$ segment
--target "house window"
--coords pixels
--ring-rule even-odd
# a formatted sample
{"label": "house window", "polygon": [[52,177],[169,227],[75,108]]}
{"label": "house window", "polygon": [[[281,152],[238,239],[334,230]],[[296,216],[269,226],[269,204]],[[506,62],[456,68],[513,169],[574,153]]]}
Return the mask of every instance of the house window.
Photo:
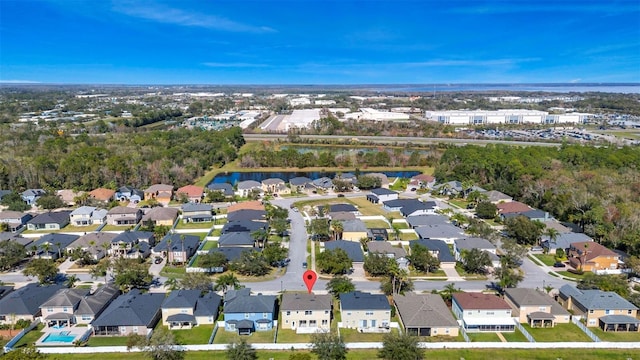
{"label": "house window", "polygon": [[605,314],[608,315],[615,313],[611,310],[605,310]]}
{"label": "house window", "polygon": [[88,315],[82,315],[81,318],[83,321],[88,321],[92,320],[92,316]]}
{"label": "house window", "polygon": [[317,321],[315,320],[310,320],[309,322],[309,326],[312,327],[317,327]]}
{"label": "house window", "polygon": [[374,315],[373,314],[373,312],[365,312],[365,315],[370,316]]}
{"label": "house window", "polygon": [[300,320],[299,323],[299,327],[306,327],[307,325],[307,321],[305,320]]}
{"label": "house window", "polygon": [[546,307],[539,307],[539,311],[546,311]]}
{"label": "house window", "polygon": [[327,310],[326,309],[324,313],[326,314],[329,314],[329,311]]}
{"label": "house window", "polygon": [[349,317],[352,313],[351,312],[347,312],[347,314]]}
{"label": "house window", "polygon": [[184,314],[184,313],[188,313],[188,309],[181,309],[181,311],[180,312]]}
{"label": "house window", "polygon": [[138,332],[138,327],[136,326],[134,327],[133,328],[133,332],[137,334]]}
{"label": "house window", "polygon": [[305,311],[305,315],[312,315],[312,311]]}
{"label": "house window", "polygon": [[450,333],[450,329],[448,328],[446,328],[445,331],[446,334],[449,334]]}
{"label": "house window", "polygon": [[227,324],[227,325],[230,331],[231,330],[235,330],[236,328],[236,324],[230,323]]}
{"label": "house window", "polygon": [[47,308],[47,312],[53,312],[53,308],[52,307],[48,307],[50,308]]}
{"label": "house window", "polygon": [[324,319],[321,321],[322,326],[323,325],[324,326],[328,325],[328,320]]}
{"label": "house window", "polygon": [[124,334],[126,331],[126,327],[122,326],[119,328],[120,332]]}
{"label": "house window", "polygon": [[494,315],[494,312],[487,312],[486,315]]}
{"label": "house window", "polygon": [[286,311],[286,315],[288,316],[291,315],[291,311]]}
{"label": "house window", "polygon": [[245,313],[244,316],[245,319],[248,319],[249,317],[249,313]]}
{"label": "house window", "polygon": [[594,310],[589,310],[589,313],[592,314],[594,313]]}
{"label": "house window", "polygon": [[628,310],[627,313],[628,315],[632,315],[632,310]]}
{"label": "house window", "polygon": [[263,319],[267,319],[268,318],[268,314],[270,313],[263,313]]}

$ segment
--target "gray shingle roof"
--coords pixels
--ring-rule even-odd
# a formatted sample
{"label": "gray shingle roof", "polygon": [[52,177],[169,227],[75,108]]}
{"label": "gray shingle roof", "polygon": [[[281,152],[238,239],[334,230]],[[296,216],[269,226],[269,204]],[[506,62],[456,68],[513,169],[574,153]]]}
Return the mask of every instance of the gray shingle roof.
{"label": "gray shingle roof", "polygon": [[331,295],[306,294],[302,293],[285,293],[282,297],[280,308],[282,311],[297,310],[331,310],[332,303],[332,299]]}
{"label": "gray shingle roof", "polygon": [[30,283],[25,286],[12,292],[0,300],[0,314],[5,315],[15,314],[18,315],[34,315],[38,313],[40,305],[53,295],[53,294],[64,287],[61,285],[53,285],[42,287],[34,283]]}
{"label": "gray shingle roof", "polygon": [[459,239],[465,236],[461,229],[449,223],[439,224],[434,225],[422,226],[415,228],[415,232],[416,231],[420,238],[427,239]]}
{"label": "gray shingle roof", "polygon": [[214,248],[209,250],[209,253],[218,252],[223,253],[228,261],[232,261],[238,259],[244,251],[256,251],[261,252],[262,250],[261,248],[253,247],[254,248],[240,247],[220,247]]}
{"label": "gray shingle roof", "polygon": [[574,288],[569,285],[565,285],[560,288],[560,292],[571,296],[574,302],[580,305],[587,310],[603,310],[607,309],[614,310],[637,310],[637,307],[616,293],[612,292],[597,290],[582,290]]}
{"label": "gray shingle roof", "polygon": [[371,253],[393,254],[395,258],[406,257],[407,255],[406,251],[402,248],[393,246],[389,243],[384,241],[373,241],[368,243],[368,252]]}
{"label": "gray shingle roof", "polygon": [[69,221],[71,211],[60,211],[56,212],[49,212],[38,215],[32,219],[27,222],[30,224],[53,224],[53,223],[61,225],[68,223]]}
{"label": "gray shingle roof", "polygon": [[405,327],[426,327],[447,326],[456,327],[458,324],[451,312],[440,295],[434,294],[419,294],[410,293],[403,295],[397,295],[393,297],[400,316]]}
{"label": "gray shingle roof", "polygon": [[220,247],[239,246],[253,246],[255,243],[255,241],[248,232],[231,232],[223,234],[219,237],[218,243]]}
{"label": "gray shingle roof", "polygon": [[172,221],[176,219],[178,215],[178,209],[165,207],[155,207],[148,211],[143,217],[141,221],[161,221],[172,220]]}
{"label": "gray shingle roof", "polygon": [[379,196],[382,195],[397,195],[398,193],[392,190],[391,190],[384,188],[375,188],[377,189],[372,189],[370,192],[374,194]]}
{"label": "gray shingle roof", "polygon": [[182,205],[181,210],[184,212],[198,212],[207,211],[211,212],[212,210],[212,205],[208,204],[196,203],[187,203]]}
{"label": "gray shingle roof", "polygon": [[241,209],[227,214],[227,221],[231,222],[234,221],[238,221],[265,220],[267,213],[265,210],[245,209]]}
{"label": "gray shingle roof", "polygon": [[79,237],[76,235],[62,234],[54,233],[52,234],[48,234],[43,236],[39,239],[30,245],[30,247],[36,246],[39,250],[38,251],[38,255],[44,252],[42,245],[48,242],[49,246],[49,254],[54,254],[58,252],[58,243],[62,251],[65,249]]}
{"label": "gray shingle roof", "polygon": [[165,293],[149,293],[141,294],[139,290],[134,289],[127,293],[122,295],[115,299],[92,324],[94,327],[107,326],[138,326],[153,327],[161,308],[160,307],[165,297]]}
{"label": "gray shingle roof", "polygon": [[491,250],[495,249],[495,246],[485,239],[481,238],[465,238],[459,239],[454,240],[455,244],[458,249],[463,249],[470,250],[475,248],[483,250]]}
{"label": "gray shingle roof", "polygon": [[600,317],[599,320],[606,324],[640,324],[640,320],[637,319],[633,317],[625,315],[605,315],[607,316]]}
{"label": "gray shingle roof", "polygon": [[64,307],[62,306],[74,307],[80,302],[83,297],[89,294],[89,289],[70,289],[66,288],[58,291],[40,306],[43,307]]}
{"label": "gray shingle roof", "polygon": [[81,300],[75,313],[78,315],[91,315],[96,316],[100,314],[106,307],[120,292],[117,288],[109,284],[98,288],[93,294],[86,296]]}
{"label": "gray shingle roof", "polygon": [[216,191],[220,191],[225,196],[231,196],[235,193],[234,192],[232,185],[228,183],[210,183],[207,187],[208,190]]}
{"label": "gray shingle roof", "polygon": [[174,290],[166,297],[161,306],[162,309],[183,308],[195,308],[197,301],[201,294],[200,290],[187,290],[181,289],[179,290]]}
{"label": "gray shingle roof", "polygon": [[333,241],[325,242],[325,249],[330,250],[341,249],[345,251],[350,259],[354,262],[364,262],[364,256],[360,242],[340,240]]}
{"label": "gray shingle roof", "polygon": [[556,302],[549,296],[541,291],[535,289],[529,288],[506,288],[505,291],[505,296],[512,300],[515,305],[520,307],[523,306],[541,306],[552,305]]}
{"label": "gray shingle roof", "polygon": [[442,262],[446,262],[455,263],[456,261],[451,252],[448,245],[443,241],[441,240],[423,239],[416,240],[410,241],[410,248],[418,244],[423,246],[430,250],[438,253],[438,259]]}
{"label": "gray shingle roof", "polygon": [[217,317],[218,312],[220,307],[222,303],[222,297],[214,292],[210,292],[205,294],[198,299],[194,313],[195,316],[210,316]]}
{"label": "gray shingle roof", "polygon": [[352,220],[346,220],[342,221],[343,227],[343,231],[346,232],[366,232],[367,228],[365,224],[362,220],[356,219]]}
{"label": "gray shingle roof", "polygon": [[555,241],[551,241],[547,235],[543,235],[541,238],[541,242],[543,246],[552,249],[566,249],[570,247],[571,243],[589,241],[593,241],[593,239],[582,233],[578,233],[570,232],[568,233],[562,233],[557,235]]}
{"label": "gray shingle roof", "polygon": [[373,294],[356,291],[354,292],[344,293],[339,296],[342,310],[390,310],[390,305],[385,295],[381,294]]}
{"label": "gray shingle roof", "polygon": [[221,233],[234,232],[252,232],[261,229],[265,229],[266,231],[267,225],[265,222],[253,221],[242,220],[240,221],[232,221],[225,224],[222,229]]}
{"label": "gray shingle roof", "polygon": [[437,225],[449,223],[448,219],[444,216],[440,215],[419,215],[417,216],[410,216],[406,218],[407,223],[413,228],[421,226]]}
{"label": "gray shingle roof", "polygon": [[290,178],[289,183],[293,186],[300,186],[312,183],[312,181],[310,178],[306,177],[295,177],[291,179]]}
{"label": "gray shingle roof", "polygon": [[356,207],[350,204],[333,204],[329,206],[330,212],[356,212],[358,211]]}
{"label": "gray shingle roof", "polygon": [[140,241],[144,241],[148,242],[152,239],[154,235],[152,232],[136,231],[125,231],[120,234],[112,240],[112,243],[117,243],[121,242],[128,243],[135,243]]}
{"label": "gray shingle roof", "polygon": [[[170,252],[171,251],[182,251],[183,244],[185,252],[190,253],[189,249],[197,249],[200,241],[199,237],[194,235],[180,234],[174,233],[176,234],[168,234],[163,238],[161,242],[154,247],[154,251],[157,252],[167,251],[168,248]],[[184,245],[182,241],[182,237],[184,237]],[[169,240],[171,240],[171,243],[169,247]]]}
{"label": "gray shingle roof", "polygon": [[230,290],[226,293],[224,301],[224,313],[243,313],[247,312],[252,313],[274,313],[276,301],[276,296],[266,295],[251,295],[250,288],[243,288],[245,289],[234,290]]}
{"label": "gray shingle roof", "polygon": [[237,186],[238,190],[246,190],[256,188],[261,188],[261,183],[258,182],[253,180],[247,180],[245,181],[241,181],[237,183]]}

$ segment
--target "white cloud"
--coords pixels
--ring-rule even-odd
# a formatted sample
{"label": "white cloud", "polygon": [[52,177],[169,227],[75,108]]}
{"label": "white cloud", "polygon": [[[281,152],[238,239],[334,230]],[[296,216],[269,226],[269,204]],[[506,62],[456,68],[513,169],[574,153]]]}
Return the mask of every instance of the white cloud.
{"label": "white cloud", "polygon": [[5,79],[0,79],[0,83],[7,84],[35,84],[40,83],[39,81],[27,80],[10,79],[4,80]]}
{"label": "white cloud", "polygon": [[265,64],[255,63],[233,62],[226,63],[224,62],[206,62],[202,64],[208,67],[221,68],[262,68],[269,67],[269,65]]}

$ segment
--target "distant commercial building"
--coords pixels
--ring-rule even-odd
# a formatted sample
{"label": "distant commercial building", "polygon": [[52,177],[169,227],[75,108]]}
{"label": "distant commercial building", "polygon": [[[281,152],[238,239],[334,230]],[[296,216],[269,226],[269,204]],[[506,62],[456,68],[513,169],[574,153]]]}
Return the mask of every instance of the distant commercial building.
{"label": "distant commercial building", "polygon": [[578,113],[556,114],[550,114],[544,111],[517,109],[507,109],[492,111],[481,110],[429,111],[425,112],[425,117],[430,120],[437,121],[444,124],[459,125],[505,124],[553,124],[576,123],[584,123],[589,114]]}

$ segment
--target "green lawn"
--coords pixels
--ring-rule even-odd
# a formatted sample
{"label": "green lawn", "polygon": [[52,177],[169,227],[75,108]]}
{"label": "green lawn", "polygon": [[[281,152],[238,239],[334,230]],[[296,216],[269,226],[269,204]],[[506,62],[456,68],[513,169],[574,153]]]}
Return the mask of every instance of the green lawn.
{"label": "green lawn", "polygon": [[496,333],[490,332],[486,332],[488,333],[467,333],[468,337],[470,338],[471,342],[501,342],[500,338],[498,337]]}
{"label": "green lawn", "polygon": [[382,220],[365,220],[364,222],[367,228],[382,228],[389,229],[389,225],[386,221]]}
{"label": "green lawn", "polygon": [[457,337],[447,336],[442,335],[442,336],[419,337],[419,341],[422,342],[465,342],[461,332],[460,332],[458,336]]}
{"label": "green lawn", "polygon": [[597,336],[603,341],[622,342],[640,342],[640,332],[606,332],[602,330],[598,327],[590,327],[589,329]]}
{"label": "green lawn", "polygon": [[588,272],[584,272],[583,274],[575,274],[571,272],[567,271],[557,271],[557,273],[566,277],[575,279],[577,281],[583,279],[584,277]]}
{"label": "green lawn", "polygon": [[535,257],[543,263],[548,266],[553,266],[555,263],[555,257],[554,255],[546,254],[534,254],[533,256]]}
{"label": "green lawn", "polygon": [[537,342],[591,342],[591,339],[581,330],[575,325],[571,323],[565,324],[558,324],[553,328],[532,328],[527,324],[522,325],[526,331],[530,333]]}
{"label": "green lawn", "polygon": [[39,324],[37,327],[27,333],[18,341],[14,347],[15,348],[17,348],[33,344],[43,335],[42,329],[44,328],[44,324]]}
{"label": "green lawn", "polygon": [[208,250],[219,247],[218,246],[218,242],[216,241],[205,241],[205,242],[201,250]]}
{"label": "green lawn", "polygon": [[463,209],[466,209],[469,202],[462,199],[451,199],[447,201],[450,204]]}
{"label": "green lawn", "polygon": [[[383,333],[361,333],[356,329],[340,328],[340,333],[345,343],[346,342],[381,342],[385,334]],[[398,330],[392,327],[391,332],[397,335]]]}
{"label": "green lawn", "polygon": [[244,339],[249,343],[273,343],[275,334],[275,330],[267,331],[256,331],[250,335],[246,335],[240,336],[234,331],[227,331],[223,328],[219,328],[217,332],[213,344],[224,344],[231,343],[237,341],[242,337]]}
{"label": "green lawn", "polygon": [[128,337],[124,336],[91,336],[88,341],[88,346],[96,347],[101,346],[126,346]]}
{"label": "green lawn", "polygon": [[186,273],[186,268],[182,267],[164,266],[160,273],[161,276],[170,277],[175,277],[179,278],[183,277]]}
{"label": "green lawn", "polygon": [[193,344],[208,344],[209,339],[213,331],[214,325],[199,325],[191,329],[179,330],[172,330],[172,333],[176,336],[176,343],[188,345]]}
{"label": "green lawn", "polygon": [[295,330],[287,329],[283,329],[279,328],[278,333],[277,339],[277,343],[309,343],[311,340],[311,334],[297,334]]}
{"label": "green lawn", "polygon": [[[414,232],[402,232],[404,233],[400,233],[400,240],[403,241],[407,241],[416,240],[419,238],[417,234]],[[390,241],[391,239],[395,240],[395,234],[390,234]]]}
{"label": "green lawn", "polygon": [[214,224],[213,222],[195,223],[191,222],[187,223],[182,222],[184,221],[179,221],[177,225],[176,224],[176,229],[197,229],[208,230],[212,228]]}
{"label": "green lawn", "polygon": [[445,277],[446,273],[441,269],[435,270],[437,271],[427,273],[411,268],[411,270],[409,276],[414,277]]}
{"label": "green lawn", "polygon": [[80,226],[76,226],[68,225],[58,232],[91,232],[97,230],[100,225],[101,224],[94,224],[96,225]]}
{"label": "green lawn", "polygon": [[[627,350],[613,349],[530,349],[440,349],[426,351],[425,358],[431,360],[456,360],[460,359],[471,360],[484,360],[488,359],[495,360],[538,360],[561,359],[572,359],[589,360],[637,358],[636,349]],[[94,360],[98,358],[113,360],[142,360],[147,359],[144,353],[134,352],[121,353],[81,354],[55,354],[55,360]],[[225,351],[195,351],[186,353],[185,360],[200,360],[223,359],[227,356]],[[291,354],[306,352],[298,350],[295,351],[287,350],[285,351],[258,351],[258,360],[288,360]],[[371,360],[377,358],[377,350],[350,350],[347,354],[347,360]]]}
{"label": "green lawn", "polygon": [[516,328],[514,332],[502,332],[503,337],[509,342],[528,342],[528,341],[524,335],[517,329]]}
{"label": "green lawn", "polygon": [[113,225],[106,225],[100,230],[103,231],[119,231],[123,232],[127,230],[128,229],[133,229],[134,227],[134,225],[125,225],[121,226]]}
{"label": "green lawn", "polygon": [[406,178],[398,178],[395,182],[394,184],[390,184],[389,189],[397,191],[404,191],[407,187],[407,186],[410,181],[410,179]]}
{"label": "green lawn", "polygon": [[392,225],[393,228],[402,229],[409,229],[409,225],[405,222],[393,222]]}
{"label": "green lawn", "polygon": [[473,280],[471,279],[478,280],[486,280],[488,276],[481,274],[473,274],[467,273],[459,262],[457,263],[456,264],[455,269],[461,277],[462,277],[468,280]]}

